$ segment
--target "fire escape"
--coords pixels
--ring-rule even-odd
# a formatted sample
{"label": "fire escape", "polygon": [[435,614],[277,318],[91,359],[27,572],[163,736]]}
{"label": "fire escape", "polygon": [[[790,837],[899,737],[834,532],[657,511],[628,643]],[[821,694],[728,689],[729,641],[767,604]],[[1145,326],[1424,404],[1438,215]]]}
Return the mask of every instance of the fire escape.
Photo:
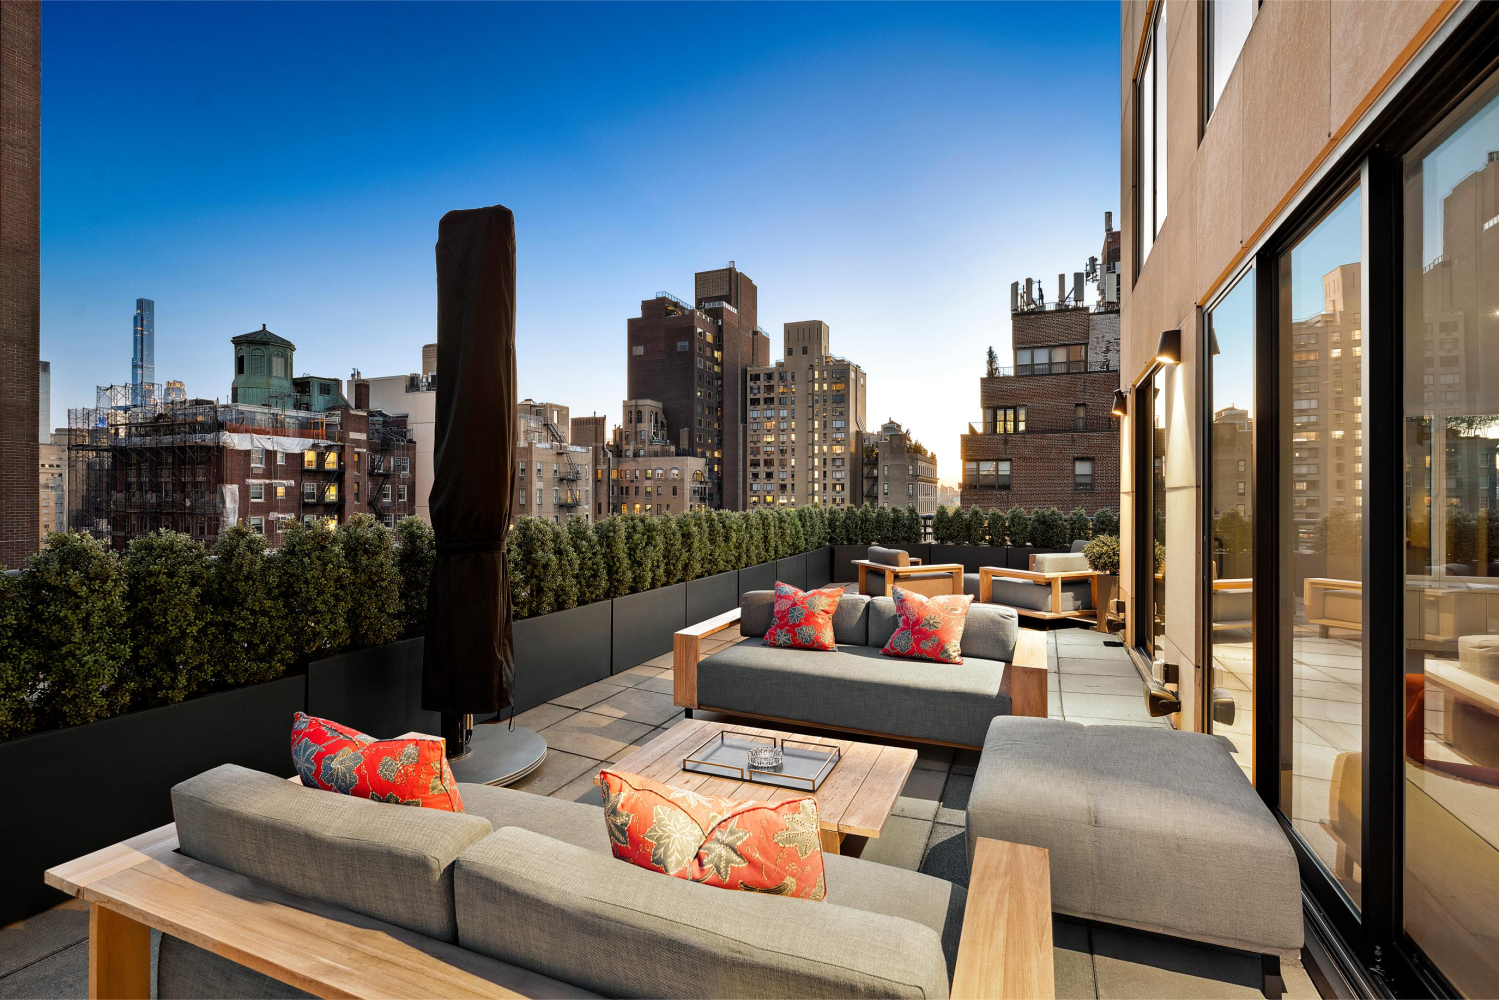
{"label": "fire escape", "polygon": [[880,504],[879,491],[879,472],[878,449],[874,444],[866,444],[862,451],[863,501],[872,506]]}
{"label": "fire escape", "polygon": [[543,419],[543,423],[552,442],[554,450],[561,453],[565,462],[565,468],[560,469],[559,478],[563,481],[559,490],[557,506],[570,509],[579,507],[582,503],[582,489],[580,484],[583,477],[583,471],[576,463],[572,455],[567,439],[552,421]]}

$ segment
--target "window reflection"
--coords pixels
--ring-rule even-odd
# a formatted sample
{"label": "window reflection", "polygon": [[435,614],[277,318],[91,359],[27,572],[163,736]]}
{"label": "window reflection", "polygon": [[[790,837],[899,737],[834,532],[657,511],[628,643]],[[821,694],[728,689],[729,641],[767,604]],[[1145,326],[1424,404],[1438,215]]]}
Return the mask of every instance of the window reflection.
{"label": "window reflection", "polygon": [[1252,781],[1252,649],[1253,561],[1252,540],[1253,506],[1254,283],[1252,274],[1241,282],[1208,313],[1213,415],[1209,456],[1210,568],[1212,583],[1211,625],[1212,709],[1209,719],[1210,730],[1231,740],[1235,758]]}
{"label": "window reflection", "polygon": [[1493,84],[1473,97],[1406,159],[1405,384],[1406,605],[1405,610],[1405,847],[1404,910],[1406,930],[1458,990],[1469,996],[1499,996],[1499,908],[1499,721],[1499,527],[1495,492],[1499,446],[1499,101]]}
{"label": "window reflection", "polygon": [[1279,335],[1282,358],[1279,386],[1281,630],[1284,644],[1278,659],[1284,693],[1281,728],[1282,810],[1289,813],[1294,828],[1330,871],[1356,906],[1361,900],[1361,773],[1363,681],[1362,436],[1361,194],[1354,190],[1281,259]]}
{"label": "window reflection", "polygon": [[1165,599],[1166,479],[1168,404],[1170,400],[1170,385],[1177,366],[1163,365],[1157,371],[1151,381],[1151,404],[1152,422],[1150,433],[1152,475],[1150,495],[1150,504],[1152,512],[1150,549],[1153,555],[1151,652],[1157,678],[1162,680],[1165,660],[1164,640],[1166,605]]}

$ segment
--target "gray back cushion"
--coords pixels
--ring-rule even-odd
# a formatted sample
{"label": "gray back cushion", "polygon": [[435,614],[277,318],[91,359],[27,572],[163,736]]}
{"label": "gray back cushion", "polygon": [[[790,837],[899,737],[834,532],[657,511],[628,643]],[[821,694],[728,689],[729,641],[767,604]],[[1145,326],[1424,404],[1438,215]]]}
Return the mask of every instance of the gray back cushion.
{"label": "gray back cushion", "polygon": [[975,657],[1011,663],[1018,638],[1019,623],[1016,609],[992,604],[981,604],[975,601],[970,606],[960,644],[961,651],[964,657]]}
{"label": "gray back cushion", "polygon": [[455,886],[461,947],[614,997],[787,997],[830,996],[947,997],[948,983],[941,939],[936,931],[912,920],[835,905],[837,886],[829,886],[829,901],[818,902],[698,885],[515,827],[506,827],[465,851],[456,864]]}
{"label": "gray back cushion", "polygon": [[1070,553],[1082,553],[1086,547],[1090,540],[1086,539],[1076,539],[1071,543]]}
{"label": "gray back cushion", "polygon": [[1036,572],[1067,572],[1080,570],[1085,571],[1091,568],[1085,555],[1078,553],[1050,553],[1035,555],[1034,568]]}
{"label": "gray back cushion", "polygon": [[[844,592],[833,617],[835,643],[862,645],[867,642],[868,626],[867,608],[870,599],[866,596]],[[741,599],[740,632],[745,636],[763,637],[768,630],[773,614],[774,590],[747,591]]]}
{"label": "gray back cushion", "polygon": [[867,646],[883,647],[899,626],[899,616],[896,611],[893,598],[886,596],[871,598],[868,614],[868,627]]}
{"label": "gray back cushion", "polygon": [[187,856],[264,882],[280,889],[349,909],[441,940],[457,940],[457,926],[453,900],[453,863],[460,853],[492,832],[491,823],[482,817],[383,803],[309,787],[228,763],[182,782],[171,790],[180,848]]}
{"label": "gray back cushion", "polygon": [[867,552],[867,559],[872,562],[901,567],[909,566],[909,553],[904,550],[877,546],[869,546]]}

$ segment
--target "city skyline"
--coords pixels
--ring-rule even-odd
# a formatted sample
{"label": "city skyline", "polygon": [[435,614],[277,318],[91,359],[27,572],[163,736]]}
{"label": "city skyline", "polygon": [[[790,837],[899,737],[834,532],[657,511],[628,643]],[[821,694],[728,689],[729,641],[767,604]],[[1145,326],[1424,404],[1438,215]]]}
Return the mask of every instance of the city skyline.
{"label": "city skyline", "polygon": [[[198,396],[228,398],[230,338],[265,324],[299,345],[298,371],[376,376],[414,371],[436,323],[432,244],[443,211],[499,201],[517,212],[519,353],[521,393],[565,401],[578,413],[615,413],[626,392],[626,320],[659,289],[690,299],[692,274],[736,261],[762,288],[760,325],[771,331],[809,316],[823,317],[870,372],[869,420],[898,419],[937,452],[944,482],[959,477],[958,448],[987,346],[1008,354],[1007,283],[1077,269],[1093,250],[1100,213],[1117,207],[1118,130],[1090,124],[1117,90],[1117,11],[1105,5],[757,8],[753,19],[734,6],[594,7],[586,17],[529,7],[373,6],[350,18],[335,7],[47,7],[43,14],[42,355],[54,358],[54,424],[93,399],[95,385],[118,382],[125,357],[120,317],[139,296],[157,301],[158,378],[184,379]],[[688,74],[636,54],[731,35]],[[912,348],[970,363],[972,383],[912,359]],[[106,70],[121,44],[154,56],[125,79]],[[596,361],[568,375],[554,363],[560,345]],[[1055,31],[1077,44],[1044,53],[1034,38]]]}

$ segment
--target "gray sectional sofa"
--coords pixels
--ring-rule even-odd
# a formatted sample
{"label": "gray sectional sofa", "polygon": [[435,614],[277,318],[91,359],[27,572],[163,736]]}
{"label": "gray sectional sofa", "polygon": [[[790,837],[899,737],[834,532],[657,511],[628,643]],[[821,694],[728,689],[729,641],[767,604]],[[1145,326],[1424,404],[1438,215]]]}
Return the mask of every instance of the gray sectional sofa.
{"label": "gray sectional sofa", "polygon": [[[527,997],[838,996],[946,997],[957,955],[967,893],[963,887],[918,873],[838,855],[824,855],[828,897],[819,902],[713,888],[637,868],[611,856],[601,808],[482,785],[461,784],[466,814],[403,807],[331,793],[226,764],[182,783],[172,790],[180,852],[220,873],[255,880],[273,900],[382,932],[399,947],[415,947]],[[157,978],[159,997],[301,997],[310,995],[168,934],[161,941]]]}
{"label": "gray sectional sofa", "polygon": [[947,664],[882,656],[880,650],[899,625],[893,599],[845,593],[833,619],[835,651],[793,650],[763,645],[774,601],[774,591],[751,591],[744,594],[737,614],[714,620],[716,629],[738,624],[743,639],[699,660],[696,640],[706,632],[693,626],[678,635],[674,665],[675,702],[688,710],[703,709],[775,721],[950,745],[979,747],[995,715],[1047,714],[1045,641],[1037,634],[1020,629],[1013,609],[973,604],[962,639],[963,664]]}

